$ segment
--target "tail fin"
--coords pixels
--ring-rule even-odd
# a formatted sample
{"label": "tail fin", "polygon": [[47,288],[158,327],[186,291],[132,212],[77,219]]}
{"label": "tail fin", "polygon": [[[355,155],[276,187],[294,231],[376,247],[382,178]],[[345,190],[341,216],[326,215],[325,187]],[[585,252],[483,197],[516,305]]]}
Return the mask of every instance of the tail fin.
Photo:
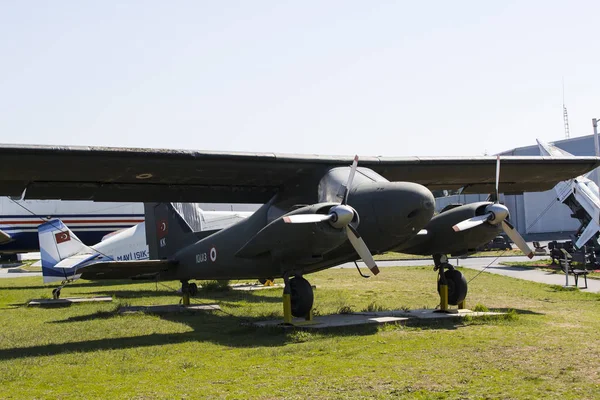
{"label": "tail fin", "polygon": [[145,203],[146,240],[149,247],[150,260],[168,259],[179,250],[196,241],[196,236],[188,224],[174,207],[171,203]]}
{"label": "tail fin", "polygon": [[60,219],[53,219],[38,226],[38,235],[40,248],[43,280],[46,283],[70,279],[75,276],[75,271],[62,268],[54,268],[62,260],[87,250],[88,249],[66,225]]}

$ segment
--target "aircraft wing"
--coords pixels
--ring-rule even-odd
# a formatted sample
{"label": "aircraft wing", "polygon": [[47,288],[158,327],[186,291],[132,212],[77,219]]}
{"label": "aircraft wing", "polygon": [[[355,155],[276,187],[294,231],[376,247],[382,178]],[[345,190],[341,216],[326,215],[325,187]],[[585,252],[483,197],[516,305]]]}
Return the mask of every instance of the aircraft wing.
{"label": "aircraft wing", "polygon": [[81,268],[77,270],[77,274],[81,274],[81,279],[91,280],[114,279],[131,279],[149,277],[168,272],[174,268],[176,264],[167,260],[141,260],[137,261],[119,261],[97,262]]}
{"label": "aircraft wing", "polygon": [[[292,155],[265,153],[234,153],[181,150],[92,147],[13,145],[0,145],[0,195],[21,196],[26,188],[25,198],[42,199],[113,201],[141,202],[145,201],[210,202],[245,203],[264,203],[287,183],[305,174],[322,171],[337,166],[350,166],[354,157],[338,156]],[[493,192],[496,157],[360,157],[360,166],[370,168],[391,181],[410,181],[420,183],[432,189],[456,189],[464,186],[466,192]],[[600,158],[592,157],[561,158],[557,157],[506,157],[501,158],[500,191],[507,193],[548,190],[561,181],[584,174],[600,165]]]}

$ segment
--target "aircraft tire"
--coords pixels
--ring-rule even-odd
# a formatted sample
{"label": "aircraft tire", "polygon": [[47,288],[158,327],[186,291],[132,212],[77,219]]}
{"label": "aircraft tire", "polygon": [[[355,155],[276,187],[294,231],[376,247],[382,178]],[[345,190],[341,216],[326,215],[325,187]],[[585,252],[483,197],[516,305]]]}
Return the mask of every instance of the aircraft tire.
{"label": "aircraft tire", "polygon": [[[448,286],[448,304],[453,305],[457,305],[465,299],[467,294],[468,288],[467,282],[465,276],[459,271],[454,269],[450,269],[445,271],[444,275]],[[440,291],[440,283],[438,280],[438,294]]]}
{"label": "aircraft tire", "polygon": [[305,317],[309,313],[313,306],[314,298],[312,287],[308,281],[302,277],[293,277],[289,282],[291,292],[291,312],[294,317]]}
{"label": "aircraft tire", "polygon": [[198,293],[198,287],[196,283],[190,283],[188,287],[188,292],[190,296],[195,297]]}
{"label": "aircraft tire", "polygon": [[52,293],[53,297],[53,299],[58,300],[60,298],[61,290],[59,289],[53,289]]}

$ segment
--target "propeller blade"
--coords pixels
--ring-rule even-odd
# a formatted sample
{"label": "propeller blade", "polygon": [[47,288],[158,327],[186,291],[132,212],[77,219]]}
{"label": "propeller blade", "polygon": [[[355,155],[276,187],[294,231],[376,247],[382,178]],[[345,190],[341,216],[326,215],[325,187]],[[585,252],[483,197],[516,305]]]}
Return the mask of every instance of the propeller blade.
{"label": "propeller blade", "polygon": [[374,275],[378,275],[379,271],[378,267],[371,253],[366,245],[364,241],[354,227],[350,225],[346,225],[346,232],[349,240],[359,256],[368,267]]}
{"label": "propeller blade", "polygon": [[498,203],[499,201],[499,186],[500,166],[500,157],[499,155],[497,156],[496,173],[495,189],[496,195],[496,201],[494,202]]}
{"label": "propeller blade", "polygon": [[502,227],[504,231],[523,253],[527,255],[530,259],[533,258],[534,253],[522,237],[514,227],[513,225],[504,220],[502,222]]}
{"label": "propeller blade", "polygon": [[297,224],[302,223],[316,223],[325,221],[331,219],[332,215],[314,214],[298,214],[294,215],[291,215],[283,217],[284,222],[287,223]]}
{"label": "propeller blade", "polygon": [[473,217],[466,220],[464,220],[453,226],[453,230],[456,232],[464,231],[480,225],[487,221],[489,218],[490,214],[483,214],[485,215],[477,216]]}
{"label": "propeller blade", "polygon": [[346,186],[342,203],[342,204],[346,206],[349,193],[355,174],[357,168],[358,160],[358,155],[355,155],[355,157],[353,161],[348,179]]}

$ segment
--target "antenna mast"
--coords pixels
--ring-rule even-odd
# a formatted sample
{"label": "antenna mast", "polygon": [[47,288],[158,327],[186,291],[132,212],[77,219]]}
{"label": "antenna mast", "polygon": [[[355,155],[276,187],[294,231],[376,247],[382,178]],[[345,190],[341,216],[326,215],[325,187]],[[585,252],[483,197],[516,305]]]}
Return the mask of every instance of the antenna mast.
{"label": "antenna mast", "polygon": [[564,81],[564,77],[563,79],[563,118],[564,122],[565,138],[568,139],[570,138],[569,122],[567,109],[565,103],[565,98]]}

